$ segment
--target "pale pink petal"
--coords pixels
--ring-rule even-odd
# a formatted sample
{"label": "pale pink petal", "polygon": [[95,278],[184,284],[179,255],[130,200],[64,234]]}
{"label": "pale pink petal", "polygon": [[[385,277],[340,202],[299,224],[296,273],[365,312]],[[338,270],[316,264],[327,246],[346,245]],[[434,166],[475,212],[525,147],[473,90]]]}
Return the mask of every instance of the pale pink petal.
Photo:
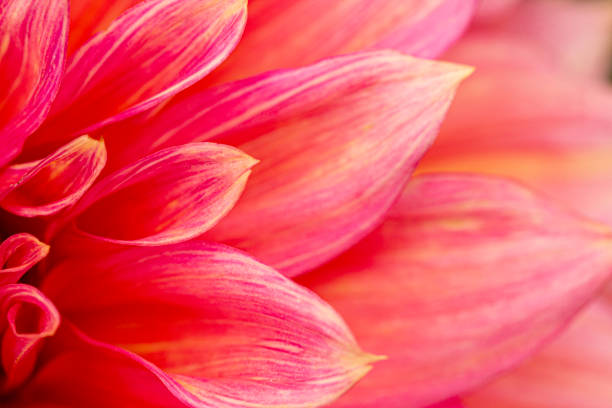
{"label": "pale pink petal", "polygon": [[46,338],[53,336],[59,325],[60,317],[58,312],[50,301],[37,289],[28,285],[18,284],[0,285],[0,354],[1,358],[0,385],[0,396],[10,390],[21,385],[33,371],[41,348]]}
{"label": "pale pink petal", "polygon": [[60,92],[53,106],[50,120],[28,140],[29,154],[33,155],[73,136],[85,133],[151,108],[202,78],[224,60],[239,40],[246,18],[246,0],[151,0],[137,4],[119,17],[107,30],[91,39],[69,61]]}
{"label": "pale pink petal", "polygon": [[465,403],[466,408],[586,408],[609,408],[612,397],[612,390],[610,383],[612,376],[612,312],[610,305],[600,300],[590,306],[575,320],[565,333],[522,366],[472,394],[467,396]]}
{"label": "pale pink petal", "polygon": [[29,269],[41,260],[46,257],[49,251],[49,246],[44,243],[39,241],[36,237],[26,233],[21,233],[10,236],[0,244],[0,286],[17,282]]}
{"label": "pale pink petal", "polygon": [[197,407],[311,407],[330,402],[367,372],[374,357],[363,353],[338,315],[315,295],[268,267],[233,249],[217,245],[191,242],[172,246],[130,248],[108,256],[69,260],[50,271],[42,286],[65,316],[94,338],[123,347],[155,364],[183,387],[180,393]]}
{"label": "pale pink petal", "polygon": [[611,65],[612,53],[612,3],[608,1],[599,1],[585,2],[570,0],[530,0],[522,3],[511,16],[502,23],[491,29],[495,31],[511,34],[532,45],[536,45],[540,48],[542,53],[569,72],[573,72],[578,74],[603,78],[608,74]]}
{"label": "pale pink petal", "polygon": [[440,175],[419,176],[412,181],[382,227],[349,251],[316,272],[301,277],[298,281],[322,296],[344,317],[361,345],[371,352],[388,356],[387,360],[377,363],[372,372],[336,403],[334,407],[375,407],[396,408],[427,405],[472,389],[502,372],[514,367],[565,326],[568,321],[601,287],[612,271],[612,232],[607,228],[579,218],[513,183],[502,179],[465,175]]}
{"label": "pale pink petal", "polygon": [[0,207],[14,214],[26,217],[49,215],[75,203],[93,183],[104,167],[106,160],[106,150],[103,142],[91,138],[87,136],[82,136],[55,151],[44,159],[26,163],[12,165],[0,172]]}
{"label": "pale pink petal", "polygon": [[112,244],[135,245],[160,245],[184,241],[201,234],[217,223],[233,206],[243,190],[251,168],[257,161],[235,148],[209,143],[194,143],[169,148],[155,153],[102,179],[89,190],[78,204],[53,226],[50,235],[55,234],[60,227],[68,223],[59,240],[72,252],[77,248],[88,250],[96,241]]}
{"label": "pale pink petal", "polygon": [[511,176],[568,204],[583,213],[603,221],[612,222],[612,195],[606,193],[612,186],[612,96],[612,90],[607,85],[562,75],[552,75],[548,72],[494,70],[489,72],[478,72],[462,86],[434,145],[426,154],[417,171],[466,171]]}
{"label": "pale pink petal", "polygon": [[134,121],[110,132],[108,139],[111,156],[121,163],[127,163],[147,151],[195,140],[213,140],[234,145],[262,161],[254,170],[243,196],[234,209],[205,237],[244,249],[259,259],[289,275],[294,275],[324,262],[355,243],[377,224],[399,193],[416,164],[435,136],[458,84],[471,71],[467,67],[416,59],[392,52],[359,53],[332,59],[298,70],[277,71],[212,89],[171,103],[148,122]]}
{"label": "pale pink petal", "polygon": [[[480,0],[476,13],[475,19],[477,23],[485,24],[498,23],[500,19],[512,13],[523,0]],[[534,0],[526,0],[530,2]]]}
{"label": "pale pink petal", "polygon": [[42,2],[35,0],[13,0],[3,3],[0,9],[0,82],[0,168],[20,153],[24,141],[44,120],[57,93],[63,69],[68,26],[68,8],[66,0],[46,0]]}
{"label": "pale pink petal", "polygon": [[315,0],[258,0],[250,2],[247,27],[239,45],[225,63],[201,84],[195,88],[201,90],[212,85],[239,79],[274,69],[285,68],[295,68],[316,62],[321,59],[354,52],[369,50],[393,49],[418,57],[433,57],[438,55],[459,38],[468,24],[476,5],[476,0],[345,0],[341,1]]}
{"label": "pale pink petal", "polygon": [[68,40],[68,54],[71,55],[90,39],[93,35],[105,30],[111,25],[113,21],[129,8],[144,0],[70,0],[70,34]]}

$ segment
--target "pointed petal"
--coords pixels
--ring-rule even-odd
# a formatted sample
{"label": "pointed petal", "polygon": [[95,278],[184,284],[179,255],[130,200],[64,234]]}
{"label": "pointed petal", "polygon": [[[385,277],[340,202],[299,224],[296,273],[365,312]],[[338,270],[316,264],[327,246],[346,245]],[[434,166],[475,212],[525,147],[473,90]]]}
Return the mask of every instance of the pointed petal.
{"label": "pointed petal", "polygon": [[612,222],[612,196],[601,192],[609,191],[612,184],[612,118],[612,90],[605,84],[593,83],[567,76],[552,75],[548,72],[519,72],[500,71],[477,73],[462,86],[436,141],[419,166],[418,171],[467,171],[509,176],[517,178],[535,189],[540,190],[590,216],[608,222]]}
{"label": "pointed petal", "polygon": [[606,228],[578,218],[515,184],[501,179],[462,175],[432,175],[416,177],[411,183],[383,226],[352,249],[321,269],[298,280],[327,300],[347,321],[360,344],[375,353],[387,355],[388,359],[377,364],[371,374],[336,403],[335,407],[400,407],[426,405],[471,389],[518,364],[563,327],[582,305],[592,297],[612,273],[612,233]]}
{"label": "pointed petal", "polygon": [[111,25],[113,21],[129,8],[144,0],[70,0],[70,33],[68,41],[68,54],[72,55],[95,34],[105,31]]}
{"label": "pointed petal", "polygon": [[93,183],[104,167],[106,160],[106,150],[102,141],[98,141],[86,136],[81,136],[59,149],[44,159],[36,161],[10,166],[0,173],[0,207],[14,214],[26,217],[49,215],[75,203]]}
{"label": "pointed petal", "polygon": [[242,32],[246,16],[246,0],[151,0],[139,4],[131,8],[114,22],[109,29],[93,38],[74,55],[68,64],[60,92],[53,106],[51,120],[28,140],[28,146],[33,152],[61,142],[68,137],[89,132],[152,107],[202,78],[222,61],[234,47]]}
{"label": "pointed petal", "polygon": [[581,314],[572,324],[565,333],[527,362],[503,377],[477,391],[466,398],[466,408],[577,408],[608,408],[612,399],[612,390],[609,383],[612,378],[612,351],[610,347],[612,340],[612,309],[602,301],[597,301]]}
{"label": "pointed petal", "polygon": [[0,286],[17,282],[29,269],[41,260],[46,257],[49,251],[49,246],[40,241],[35,237],[26,233],[21,233],[10,236],[0,244]]}
{"label": "pointed petal", "polygon": [[[196,85],[197,89],[202,90],[211,85],[240,79],[274,69],[285,68],[295,68],[338,55],[369,50],[393,49],[414,56],[428,58],[437,56],[458,39],[468,24],[477,3],[473,0],[347,0],[340,2],[330,2],[326,0],[260,0],[249,3],[249,18],[245,33],[238,46],[225,63],[200,85]],[[273,47],[273,52],[265,51]]]}
{"label": "pointed petal", "polygon": [[[83,250],[97,241],[112,244],[135,245],[159,245],[185,241],[203,233],[217,223],[233,206],[243,190],[251,168],[257,161],[235,148],[209,143],[194,143],[169,148],[153,154],[104,178],[94,186],[72,210],[63,217],[59,224],[69,223],[60,240],[72,249],[82,246]],[[51,228],[57,231],[59,225]]]}
{"label": "pointed petal", "polygon": [[68,8],[66,0],[52,0],[41,2],[34,0],[16,0],[4,3],[0,9],[0,78],[4,78],[0,83],[0,167],[12,160],[20,151],[27,136],[37,128],[45,118],[57,93],[63,69],[68,26]]}
{"label": "pointed petal", "polygon": [[121,162],[128,162],[143,152],[169,145],[211,139],[234,145],[262,161],[254,170],[241,200],[228,216],[207,235],[206,239],[221,241],[245,250],[270,265],[292,275],[314,267],[336,255],[357,241],[376,225],[399,193],[415,165],[434,138],[458,84],[471,71],[467,67],[416,59],[391,52],[373,52],[335,58],[298,70],[278,71],[219,87],[170,104],[151,121],[132,123],[108,136],[112,155]]}
{"label": "pointed petal", "polygon": [[368,371],[372,357],[361,352],[350,333],[338,315],[315,295],[274,271],[235,250],[221,246],[193,242],[160,248],[142,247],[128,249],[108,256],[79,261],[73,259],[52,270],[42,285],[64,315],[94,338],[126,348],[160,367],[191,393],[190,399],[199,402],[198,406],[233,407],[312,407],[331,401]]}
{"label": "pointed petal", "polygon": [[0,349],[2,368],[0,376],[0,395],[22,384],[32,372],[40,350],[45,339],[53,335],[59,326],[60,317],[58,312],[53,305],[42,293],[32,286],[19,284],[0,285]]}

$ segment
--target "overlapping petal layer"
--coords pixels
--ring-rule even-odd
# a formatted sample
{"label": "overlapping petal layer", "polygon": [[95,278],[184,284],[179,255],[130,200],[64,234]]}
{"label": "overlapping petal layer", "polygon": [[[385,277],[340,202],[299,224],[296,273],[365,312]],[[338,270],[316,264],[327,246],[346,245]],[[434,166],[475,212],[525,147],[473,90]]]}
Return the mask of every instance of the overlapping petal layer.
{"label": "overlapping petal layer", "polygon": [[592,217],[612,222],[612,196],[603,193],[612,186],[612,162],[609,158],[612,153],[612,91],[607,85],[540,71],[518,70],[511,72],[503,69],[477,73],[462,86],[434,145],[425,156],[417,171],[468,171],[511,176],[547,193]]}
{"label": "overlapping petal layer", "polygon": [[5,392],[21,385],[33,371],[40,349],[43,345],[45,339],[53,335],[59,326],[60,317],[58,312],[50,301],[37,289],[31,286],[20,284],[9,284],[0,286],[0,353],[2,370],[0,372],[0,399]]}
{"label": "overlapping petal layer", "polygon": [[360,344],[373,352],[388,355],[388,359],[377,364],[373,371],[334,405],[338,407],[419,407],[470,389],[517,364],[558,331],[601,286],[612,272],[612,236],[607,228],[577,218],[516,184],[501,179],[462,175],[432,175],[416,177],[410,184],[382,227],[346,253],[319,270],[300,278],[299,282],[313,289],[332,305],[347,321]]}
{"label": "overlapping petal layer", "polygon": [[277,272],[232,249],[222,246],[192,242],[173,246],[132,248],[105,257],[83,260],[71,259],[52,270],[41,286],[67,318],[93,337],[125,348],[155,364],[166,372],[164,381],[173,393],[197,406],[234,407],[311,407],[331,401],[368,371],[373,358],[361,352],[340,317],[314,294],[297,285]]}
{"label": "overlapping petal layer", "polygon": [[612,310],[609,304],[599,300],[582,313],[561,336],[522,366],[481,389],[466,398],[465,405],[469,408],[550,408],[608,408],[612,399],[612,390],[609,385],[612,374],[612,351],[610,347],[612,340]]}
{"label": "overlapping petal layer", "polygon": [[235,148],[211,143],[193,143],[165,149],[148,156],[104,178],[90,189],[79,203],[51,228],[48,235],[54,235],[60,227],[65,227],[60,240],[72,253],[77,247],[86,252],[101,242],[113,244],[144,245],[160,245],[184,241],[203,233],[217,223],[233,206],[243,190],[251,168],[257,161]]}
{"label": "overlapping petal layer", "polygon": [[456,40],[468,25],[476,4],[475,0],[347,0],[332,2],[325,0],[257,0],[249,3],[249,18],[245,33],[237,48],[223,65],[200,85],[195,87],[200,89],[215,84],[243,78],[277,68],[294,68],[313,63],[321,59],[354,52],[378,49],[394,49],[414,56],[425,57],[437,56]]}
{"label": "overlapping petal layer", "polygon": [[8,284],[16,283],[28,270],[42,259],[47,256],[50,247],[44,243],[39,241],[36,237],[26,233],[21,233],[10,236],[0,244],[0,286]]}
{"label": "overlapping petal layer", "polygon": [[373,52],[335,58],[298,70],[277,71],[212,89],[189,98],[171,103],[148,122],[134,121],[108,134],[109,148],[118,162],[128,162],[149,150],[196,140],[213,140],[234,145],[262,161],[254,170],[239,204],[205,237],[244,249],[258,258],[287,274],[294,275],[324,262],[353,244],[377,224],[399,193],[415,165],[434,138],[458,84],[471,71],[467,67],[410,58],[393,52]]}
{"label": "overlapping petal layer", "polygon": [[119,17],[107,30],[94,37],[79,49],[68,64],[61,89],[52,107],[51,118],[43,127],[28,139],[29,154],[34,155],[73,136],[87,132],[150,108],[199,80],[223,61],[239,40],[246,18],[246,0],[152,0],[137,4]]}
{"label": "overlapping petal layer", "polygon": [[107,159],[104,143],[86,136],[81,136],[57,150],[44,159],[10,166],[0,172],[0,207],[12,213],[26,217],[49,215],[75,203],[89,189],[104,167]]}
{"label": "overlapping petal layer", "polygon": [[0,166],[4,165],[19,154],[27,136],[39,126],[45,118],[57,93],[63,69],[68,27],[68,9],[67,0],[52,0],[41,2],[34,0],[15,0],[8,2],[4,2],[0,8],[0,83]]}

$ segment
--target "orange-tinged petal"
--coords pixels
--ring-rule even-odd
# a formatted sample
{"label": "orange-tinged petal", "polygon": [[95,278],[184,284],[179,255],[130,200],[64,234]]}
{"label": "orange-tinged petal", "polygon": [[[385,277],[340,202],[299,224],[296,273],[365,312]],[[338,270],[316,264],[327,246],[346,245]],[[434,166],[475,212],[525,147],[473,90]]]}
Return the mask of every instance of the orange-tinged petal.
{"label": "orange-tinged petal", "polygon": [[40,241],[35,237],[26,233],[21,233],[10,236],[0,244],[0,286],[17,282],[29,269],[41,260],[46,257],[49,251],[49,246]]}
{"label": "orange-tinged petal", "polygon": [[90,39],[93,35],[105,30],[111,25],[113,21],[129,8],[144,0],[70,0],[70,34],[68,40],[68,54],[71,55]]}
{"label": "orange-tinged petal", "polygon": [[305,275],[298,280],[327,300],[346,320],[361,345],[371,352],[388,356],[387,360],[377,363],[373,371],[333,406],[340,407],[390,407],[423,406],[471,389],[518,364],[562,328],[567,322],[600,288],[612,271],[612,234],[609,229],[579,218],[513,183],[502,179],[465,175],[441,174],[417,177],[411,181],[402,197],[381,227],[349,251],[319,270]]}
{"label": "orange-tinged petal", "polygon": [[20,153],[23,144],[28,135],[36,129],[44,120],[57,93],[63,69],[68,26],[68,6],[66,0],[51,0],[40,2],[36,0],[14,0],[7,2],[3,2],[0,8],[0,80],[0,168]]}
{"label": "orange-tinged petal", "polygon": [[578,408],[608,408],[612,399],[612,389],[609,384],[612,376],[612,310],[604,301],[598,300],[579,315],[566,332],[527,362],[511,372],[465,398],[465,408]]}
{"label": "orange-tinged petal", "polygon": [[337,55],[367,50],[394,49],[414,56],[430,58],[438,55],[459,38],[468,24],[476,4],[475,0],[347,0],[332,2],[325,0],[258,0],[249,3],[249,16],[245,33],[237,48],[223,65],[210,76],[199,88],[246,77],[279,68],[295,68]]}
{"label": "orange-tinged petal", "polygon": [[92,337],[122,347],[143,357],[163,370],[184,388],[180,393],[193,402],[190,406],[241,407],[311,407],[330,402],[367,372],[373,357],[362,353],[339,316],[315,295],[268,267],[233,249],[218,245],[190,242],[172,246],[131,248],[106,256],[80,260],[73,258],[51,270],[41,286],[67,318]]}
{"label": "orange-tinged petal", "polygon": [[103,142],[83,135],[57,150],[44,159],[26,163],[12,165],[0,172],[0,207],[14,214],[26,217],[49,215],[75,203],[93,183],[104,167],[106,160],[106,150]]}
{"label": "orange-tinged petal", "polygon": [[59,94],[53,105],[50,120],[38,131],[28,139],[29,155],[36,155],[72,136],[85,133],[151,108],[202,78],[224,60],[239,40],[246,18],[246,0],[150,0],[136,5],[123,14],[105,31],[88,41],[69,61]]}
{"label": "orange-tinged petal", "polygon": [[2,372],[0,370],[0,396],[10,390],[22,384],[33,371],[40,349],[43,345],[45,339],[53,335],[59,326],[60,317],[58,312],[51,302],[37,289],[29,285],[17,284],[0,285],[0,351]]}
{"label": "orange-tinged petal", "polygon": [[566,203],[585,214],[604,221],[612,221],[612,195],[601,193],[609,190],[612,185],[612,162],[609,158],[612,153],[612,91],[607,85],[562,75],[552,75],[547,72],[492,70],[477,73],[462,86],[435,143],[425,156],[417,171],[466,171],[511,176]]}
{"label": "orange-tinged petal", "polygon": [[52,226],[49,235],[53,235],[67,223],[59,239],[72,251],[79,247],[84,251],[96,243],[131,245],[160,245],[184,241],[201,234],[217,223],[233,206],[243,190],[251,168],[257,161],[235,148],[211,143],[194,143],[169,148],[155,153],[102,179],[87,192],[81,201]]}
{"label": "orange-tinged petal", "polygon": [[127,162],[150,150],[195,140],[213,140],[234,145],[262,161],[255,169],[237,206],[205,238],[230,244],[245,250],[264,262],[291,276],[315,267],[352,245],[376,225],[399,193],[417,162],[434,138],[458,84],[471,70],[467,67],[411,58],[394,52],[376,52],[355,54],[332,59],[298,70],[277,71],[218,87],[171,103],[148,122],[135,121],[109,133],[110,155],[120,162]]}

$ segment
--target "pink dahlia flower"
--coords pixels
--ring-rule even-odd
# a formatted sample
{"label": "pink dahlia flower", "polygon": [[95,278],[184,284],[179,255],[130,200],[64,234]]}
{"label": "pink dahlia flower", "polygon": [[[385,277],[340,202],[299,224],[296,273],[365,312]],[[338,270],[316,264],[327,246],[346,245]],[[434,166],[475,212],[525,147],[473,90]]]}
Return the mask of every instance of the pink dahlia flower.
{"label": "pink dahlia flower", "polygon": [[[592,329],[592,344],[603,344],[610,334],[598,324],[610,318],[602,307],[581,317],[576,326],[528,365],[519,365],[556,335],[604,287],[612,271],[612,243],[604,215],[585,204],[597,191],[567,200],[565,186],[602,186],[585,162],[556,163],[558,155],[599,151],[608,142],[611,96],[599,76],[605,45],[594,41],[608,25],[605,11],[580,9],[580,36],[568,35],[575,5],[546,2],[439,0],[348,0],[335,3],[319,0],[252,0],[247,12],[247,0],[0,0],[0,234],[0,404],[9,407],[319,407],[439,407],[486,406],[531,407],[554,398],[536,370],[563,354],[579,360],[575,330]],[[568,394],[569,407],[605,407],[598,395]],[[480,68],[460,91],[447,119],[443,121],[460,82],[473,71],[469,66],[434,60],[440,57]],[[585,370],[606,368],[604,346],[595,349]],[[556,39],[571,38],[584,55],[577,61]],[[510,175],[549,194],[542,195],[500,176]],[[532,386],[520,400],[507,382]],[[562,370],[568,385],[584,374],[570,368]],[[483,388],[483,384],[510,370],[510,376]],[[542,168],[524,165],[536,153]],[[474,24],[463,40],[457,41],[474,17]],[[576,178],[558,177],[561,166]],[[439,140],[420,163],[443,125]],[[601,220],[593,222],[565,205]],[[555,173],[543,178],[544,165]]]}

